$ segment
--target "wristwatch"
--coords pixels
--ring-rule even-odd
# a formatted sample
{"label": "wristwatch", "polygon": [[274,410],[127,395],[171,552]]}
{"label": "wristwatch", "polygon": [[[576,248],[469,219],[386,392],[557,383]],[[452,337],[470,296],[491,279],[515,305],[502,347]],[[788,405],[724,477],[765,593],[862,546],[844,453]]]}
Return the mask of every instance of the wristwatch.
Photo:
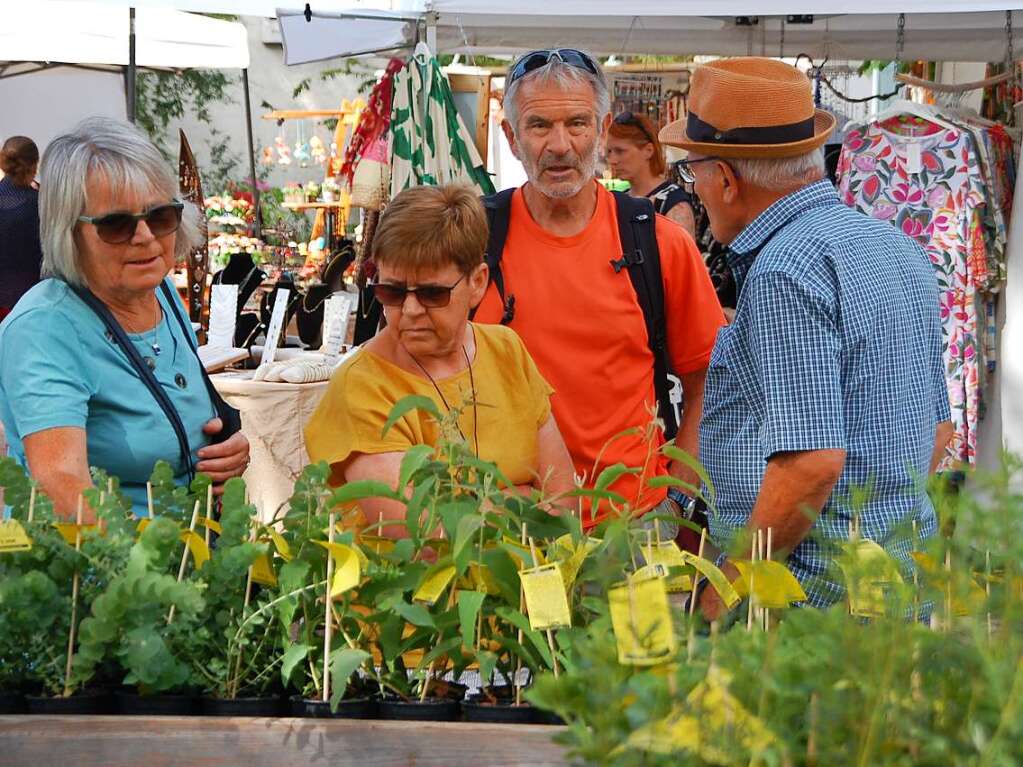
{"label": "wristwatch", "polygon": [[669,487],[666,496],[679,506],[683,518],[691,521],[696,504],[696,499],[683,493],[678,487]]}

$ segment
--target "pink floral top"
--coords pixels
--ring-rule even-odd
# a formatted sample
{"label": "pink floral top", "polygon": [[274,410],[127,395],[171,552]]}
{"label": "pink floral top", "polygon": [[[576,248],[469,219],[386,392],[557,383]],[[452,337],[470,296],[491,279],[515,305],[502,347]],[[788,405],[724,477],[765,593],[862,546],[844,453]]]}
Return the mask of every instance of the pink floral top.
{"label": "pink floral top", "polygon": [[875,218],[889,221],[923,246],[935,267],[941,292],[943,351],[952,416],[956,436],[950,448],[950,460],[973,463],[976,453],[976,435],[980,411],[977,291],[988,279],[988,263],[984,240],[983,219],[986,196],[974,143],[966,131],[951,131],[930,123],[921,124],[893,122],[854,127],[847,132],[839,167],[841,197],[845,203]]}

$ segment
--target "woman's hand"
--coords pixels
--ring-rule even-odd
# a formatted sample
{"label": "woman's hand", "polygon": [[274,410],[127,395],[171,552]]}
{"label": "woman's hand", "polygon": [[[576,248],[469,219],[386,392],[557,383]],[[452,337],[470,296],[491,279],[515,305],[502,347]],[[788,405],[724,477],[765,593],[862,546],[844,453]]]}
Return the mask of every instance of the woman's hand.
{"label": "woman's hand", "polygon": [[[200,460],[195,469],[209,476],[214,481],[214,494],[219,495],[223,494],[223,483],[232,477],[241,476],[249,464],[249,441],[240,431],[223,442],[209,445],[196,452]],[[210,436],[220,433],[223,427],[221,419],[213,418],[204,425],[203,433]]]}

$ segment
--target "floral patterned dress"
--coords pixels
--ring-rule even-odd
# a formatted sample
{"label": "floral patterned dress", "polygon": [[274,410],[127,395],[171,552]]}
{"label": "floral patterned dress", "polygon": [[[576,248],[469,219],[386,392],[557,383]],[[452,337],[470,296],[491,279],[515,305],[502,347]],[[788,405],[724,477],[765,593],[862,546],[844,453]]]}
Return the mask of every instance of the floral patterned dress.
{"label": "floral patterned dress", "polygon": [[976,435],[980,411],[980,358],[977,303],[978,288],[989,280],[983,221],[987,196],[973,138],[965,131],[951,131],[936,125],[897,121],[853,127],[847,133],[839,166],[841,199],[847,204],[876,219],[887,220],[923,246],[935,267],[940,289],[940,307],[943,330],[943,353],[955,435],[948,454],[952,462],[973,463],[976,453]]}

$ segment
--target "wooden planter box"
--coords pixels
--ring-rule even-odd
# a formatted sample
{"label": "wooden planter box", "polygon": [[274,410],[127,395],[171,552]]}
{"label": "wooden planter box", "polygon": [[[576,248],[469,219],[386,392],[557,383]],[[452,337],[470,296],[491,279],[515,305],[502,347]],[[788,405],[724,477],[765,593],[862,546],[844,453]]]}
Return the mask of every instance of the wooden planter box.
{"label": "wooden planter box", "polygon": [[405,765],[448,767],[491,765],[502,767],[567,764],[563,749],[550,739],[563,728],[540,725],[325,720],[286,718],[150,717],[108,716],[55,717],[22,715],[0,717],[0,767],[32,765],[62,765],[66,767],[178,767],[182,765],[209,767],[313,767]]}

